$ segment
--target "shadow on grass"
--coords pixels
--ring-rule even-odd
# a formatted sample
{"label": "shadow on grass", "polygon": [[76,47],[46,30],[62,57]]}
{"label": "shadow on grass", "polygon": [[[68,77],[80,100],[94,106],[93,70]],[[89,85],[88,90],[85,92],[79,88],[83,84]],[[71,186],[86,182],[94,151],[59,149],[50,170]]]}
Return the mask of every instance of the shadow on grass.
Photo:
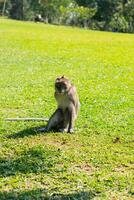
{"label": "shadow on grass", "polygon": [[0,192],[0,199],[3,200],[7,200],[11,199],[16,200],[34,200],[32,199],[37,200],[90,200],[94,198],[95,197],[95,193],[91,191],[92,192],[87,192],[81,191],[83,192],[77,192],[69,194],[56,194],[56,193],[52,195],[51,196],[47,195],[47,191],[39,189],[35,190],[20,192]]}
{"label": "shadow on grass", "polygon": [[42,131],[41,133],[40,128],[44,128],[46,126],[37,126],[35,127],[28,128],[13,134],[5,136],[8,138],[15,138],[13,139],[17,138],[21,138],[32,135],[36,135],[42,133],[42,134],[46,134],[45,130],[44,132]]}
{"label": "shadow on grass", "polygon": [[13,134],[7,135],[6,138],[10,138],[8,139],[12,138],[16,139],[14,138],[21,138],[26,137],[31,135],[44,134],[52,132],[55,133],[55,132],[59,132],[59,130],[58,129],[54,129],[50,131],[41,131],[41,129],[47,127],[43,125],[41,126],[39,126],[28,128]]}
{"label": "shadow on grass", "polygon": [[17,155],[17,159],[16,156],[16,155],[12,158],[6,158],[6,159],[2,157],[0,159],[0,177],[7,177],[13,175],[14,175],[19,172],[20,173],[26,174],[27,173],[34,173],[36,174],[42,172],[40,173],[45,173],[49,174],[52,173],[52,169],[54,168],[57,163],[57,159],[60,155],[60,151],[56,151],[48,149],[45,146],[45,150],[44,147],[39,146],[37,147],[31,148],[27,150],[24,150],[22,154]]}

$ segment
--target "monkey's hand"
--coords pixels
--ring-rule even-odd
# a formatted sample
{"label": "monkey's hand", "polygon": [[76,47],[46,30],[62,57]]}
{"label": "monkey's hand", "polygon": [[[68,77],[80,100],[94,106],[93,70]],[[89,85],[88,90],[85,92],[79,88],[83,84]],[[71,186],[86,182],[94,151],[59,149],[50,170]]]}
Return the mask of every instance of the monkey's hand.
{"label": "monkey's hand", "polygon": [[59,129],[59,132],[66,133],[67,132],[67,128],[63,128]]}
{"label": "monkey's hand", "polygon": [[69,131],[68,129],[68,133],[73,133],[74,131],[72,127]]}
{"label": "monkey's hand", "polygon": [[73,133],[75,131],[72,129],[69,130],[66,128],[62,129],[59,129],[59,132],[66,133]]}

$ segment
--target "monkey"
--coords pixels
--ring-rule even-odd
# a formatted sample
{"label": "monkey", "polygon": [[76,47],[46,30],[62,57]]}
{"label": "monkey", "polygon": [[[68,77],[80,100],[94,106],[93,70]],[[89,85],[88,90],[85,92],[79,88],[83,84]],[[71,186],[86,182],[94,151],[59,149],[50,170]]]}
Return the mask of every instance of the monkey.
{"label": "monkey", "polygon": [[62,76],[55,79],[55,91],[54,96],[57,102],[57,108],[50,118],[45,129],[43,130],[47,131],[56,130],[56,131],[72,133],[73,132],[74,124],[75,120],[77,119],[78,113],[80,106],[79,98],[77,92],[76,87],[72,84],[70,80],[64,76]]}

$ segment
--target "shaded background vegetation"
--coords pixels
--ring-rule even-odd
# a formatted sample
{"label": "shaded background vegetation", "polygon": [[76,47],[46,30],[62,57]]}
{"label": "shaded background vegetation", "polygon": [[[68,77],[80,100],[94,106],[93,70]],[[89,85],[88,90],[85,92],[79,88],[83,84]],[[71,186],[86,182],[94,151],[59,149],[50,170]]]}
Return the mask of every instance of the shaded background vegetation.
{"label": "shaded background vegetation", "polygon": [[76,26],[93,29],[100,30],[105,30],[117,32],[127,32],[134,33],[134,0],[0,0],[0,11],[1,15],[6,15],[11,18],[21,20],[34,20],[36,16],[40,14],[42,17],[44,22],[47,23],[62,24]]}

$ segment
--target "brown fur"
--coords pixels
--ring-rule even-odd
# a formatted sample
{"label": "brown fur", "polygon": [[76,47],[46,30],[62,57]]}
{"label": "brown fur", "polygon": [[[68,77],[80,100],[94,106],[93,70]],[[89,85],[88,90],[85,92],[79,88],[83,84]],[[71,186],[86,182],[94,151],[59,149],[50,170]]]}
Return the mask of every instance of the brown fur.
{"label": "brown fur", "polygon": [[74,123],[77,117],[79,108],[80,106],[79,100],[76,88],[75,86],[71,84],[70,80],[63,76],[58,78],[55,81],[55,98],[57,102],[57,109],[51,117],[47,125],[47,131],[49,131],[55,129],[58,131],[67,132],[73,132]]}

